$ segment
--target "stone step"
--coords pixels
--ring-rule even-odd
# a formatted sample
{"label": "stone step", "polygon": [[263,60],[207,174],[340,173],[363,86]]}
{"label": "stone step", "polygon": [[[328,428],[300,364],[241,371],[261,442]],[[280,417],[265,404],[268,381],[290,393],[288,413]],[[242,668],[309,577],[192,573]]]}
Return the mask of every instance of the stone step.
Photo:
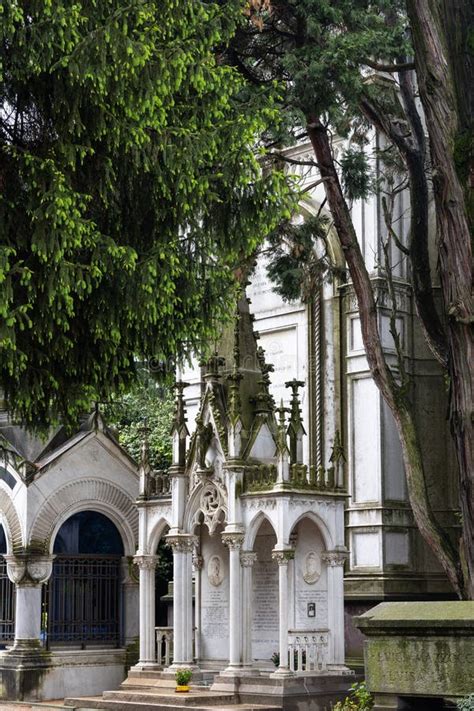
{"label": "stone step", "polygon": [[189,692],[181,693],[171,692],[163,688],[161,689],[139,690],[123,689],[115,691],[107,691],[103,693],[103,701],[115,701],[152,704],[158,703],[164,705],[174,707],[177,702],[186,707],[193,707],[205,704],[207,706],[215,706],[232,705],[234,697],[232,693],[215,692],[191,688]]}
{"label": "stone step", "polygon": [[86,699],[68,699],[70,705],[77,711],[90,711],[96,709],[103,709],[106,711],[169,711],[171,707],[175,711],[188,711],[191,707],[193,711],[216,711],[216,707],[220,711],[281,711],[281,707],[250,703],[242,704],[226,704],[218,706],[212,705],[208,705],[206,701],[201,705],[187,705],[181,703],[182,699],[176,699],[173,704],[162,704],[160,698],[155,695],[155,703],[137,702],[118,700],[106,700],[102,698]]}

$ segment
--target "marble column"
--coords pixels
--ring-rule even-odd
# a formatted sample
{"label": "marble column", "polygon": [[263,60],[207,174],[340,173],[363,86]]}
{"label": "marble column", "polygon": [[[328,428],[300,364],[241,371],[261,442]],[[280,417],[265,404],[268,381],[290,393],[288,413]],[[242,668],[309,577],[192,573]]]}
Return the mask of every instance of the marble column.
{"label": "marble column", "polygon": [[257,558],[257,554],[251,551],[242,551],[240,555],[240,560],[242,568],[242,662],[244,667],[252,668],[252,598],[253,566]]}
{"label": "marble column", "polygon": [[294,674],[290,670],[288,664],[288,625],[289,621],[288,598],[288,562],[294,558],[294,549],[285,549],[283,550],[273,550],[272,554],[272,558],[277,561],[279,568],[279,655],[280,661],[279,666],[275,673],[278,676],[288,676]]}
{"label": "marble column", "polygon": [[222,541],[229,549],[229,665],[225,671],[232,672],[237,670],[241,667],[242,659],[242,649],[241,642],[242,638],[241,629],[242,612],[241,579],[240,551],[244,537],[243,533],[234,531],[230,532],[223,531],[222,536]]}
{"label": "marble column", "polygon": [[138,565],[139,571],[139,659],[138,666],[142,666],[147,667],[156,665],[155,616],[155,570],[158,559],[156,555],[135,555],[134,562]]}
{"label": "marble column", "polygon": [[173,552],[173,661],[172,668],[194,665],[192,641],[193,635],[192,602],[192,553],[197,541],[194,536],[187,534],[173,534],[165,537]]}
{"label": "marble column", "polygon": [[344,572],[343,567],[348,555],[347,551],[340,551],[336,550],[327,552],[322,554],[322,559],[327,565],[328,597],[328,617],[329,637],[328,664],[339,665],[344,665],[345,658],[344,641]]}
{"label": "marble column", "polygon": [[55,556],[39,555],[4,555],[7,565],[7,573],[9,578],[15,585],[16,606],[15,611],[15,636],[13,652],[30,651],[40,647],[42,586],[49,578],[52,572],[52,567]]}
{"label": "marble column", "polygon": [[203,566],[203,557],[197,553],[195,553],[192,560],[194,569],[195,607],[195,620],[194,624],[195,630],[194,653],[195,658],[199,662],[201,651],[201,573]]}
{"label": "marble column", "polygon": [[131,644],[139,638],[140,631],[139,628],[139,612],[140,608],[139,587],[139,581],[137,577],[137,573],[129,558],[124,556],[122,559],[122,583],[123,599],[124,621],[123,627],[124,631],[124,639],[125,645]]}

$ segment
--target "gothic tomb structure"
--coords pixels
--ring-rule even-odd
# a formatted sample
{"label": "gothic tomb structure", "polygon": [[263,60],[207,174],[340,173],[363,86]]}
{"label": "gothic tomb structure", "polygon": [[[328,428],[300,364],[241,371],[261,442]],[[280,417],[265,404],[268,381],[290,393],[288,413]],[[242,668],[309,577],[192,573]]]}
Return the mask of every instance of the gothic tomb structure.
{"label": "gothic tomb structure", "polygon": [[[232,327],[222,341],[220,349],[202,366],[202,386],[193,434],[189,437],[184,396],[187,383],[177,382],[177,399],[173,430],[173,463],[167,474],[150,472],[145,449],[140,469],[139,526],[139,549],[135,559],[140,569],[140,661],[132,674],[171,664],[170,670],[188,665],[196,669],[220,671],[214,686],[221,689],[228,679],[255,675],[285,678],[303,675],[345,676],[346,688],[348,670],[344,665],[344,611],[343,566],[348,554],[344,541],[344,505],[346,497],[342,473],[342,453],[338,439],[334,441],[331,467],[310,467],[303,461],[303,427],[298,391],[302,383],[294,378],[287,383],[288,400],[276,404],[269,390],[271,366],[265,362],[263,349],[257,347],[247,297],[240,300]],[[171,628],[158,628],[156,646],[153,595],[157,544],[163,536],[173,551],[173,611]]]}

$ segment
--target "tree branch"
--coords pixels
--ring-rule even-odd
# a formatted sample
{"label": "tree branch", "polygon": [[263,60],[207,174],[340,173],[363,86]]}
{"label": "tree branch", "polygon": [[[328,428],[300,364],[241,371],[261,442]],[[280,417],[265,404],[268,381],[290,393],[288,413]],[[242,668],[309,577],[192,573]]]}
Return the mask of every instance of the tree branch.
{"label": "tree branch", "polygon": [[383,397],[393,414],[400,438],[411,506],[417,524],[423,536],[435,552],[456,591],[462,595],[463,579],[457,552],[433,514],[427,490],[423,460],[413,408],[404,391],[397,383],[386,361],[378,326],[378,315],[371,280],[360,248],[347,204],[344,198],[332,155],[327,131],[315,116],[308,123],[308,132],[323,178],[329,178],[325,182],[325,190],[338,237],[346,258],[358,303],[362,335],[367,359],[372,376]]}
{"label": "tree branch", "polygon": [[400,132],[397,125],[386,112],[380,109],[371,98],[363,97],[361,101],[361,107],[364,113],[377,129],[395,144],[404,160],[410,177],[410,197],[411,205],[409,254],[412,267],[414,296],[418,314],[429,347],[438,362],[445,368],[447,364],[447,347],[446,334],[435,305],[431,275],[428,245],[429,238],[428,197],[428,187],[425,170],[424,136],[419,136],[423,143],[418,142],[418,137],[423,131],[415,106],[411,104],[409,85],[405,81],[404,86],[405,101],[408,107],[407,116],[411,130],[408,137]]}
{"label": "tree branch", "polygon": [[389,73],[410,71],[415,69],[415,65],[414,62],[392,63],[382,63],[367,59],[365,59],[364,64],[378,71]]}

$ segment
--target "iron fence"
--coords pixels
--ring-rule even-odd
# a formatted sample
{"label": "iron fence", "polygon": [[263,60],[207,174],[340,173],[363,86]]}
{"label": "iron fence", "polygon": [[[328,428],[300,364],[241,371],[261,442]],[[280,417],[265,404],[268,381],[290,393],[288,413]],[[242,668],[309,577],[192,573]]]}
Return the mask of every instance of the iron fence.
{"label": "iron fence", "polygon": [[121,556],[77,555],[58,555],[54,562],[52,575],[45,591],[43,606],[43,628],[47,646],[56,642],[76,644],[97,643],[113,644],[119,647],[121,640]]}
{"label": "iron fence", "polygon": [[0,555],[0,645],[2,645],[13,642],[15,631],[15,586],[9,579],[7,573],[7,563]]}

